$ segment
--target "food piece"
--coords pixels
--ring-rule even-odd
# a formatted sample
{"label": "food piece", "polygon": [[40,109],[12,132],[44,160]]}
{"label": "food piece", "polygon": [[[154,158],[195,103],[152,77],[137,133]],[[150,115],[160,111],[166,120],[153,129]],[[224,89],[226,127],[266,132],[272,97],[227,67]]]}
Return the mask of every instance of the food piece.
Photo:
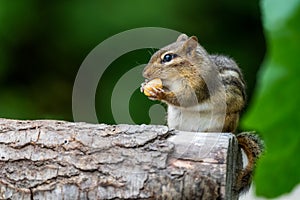
{"label": "food piece", "polygon": [[162,89],[163,85],[162,87],[162,83],[161,79],[157,78],[155,79],[154,79],[150,81],[143,86],[143,93],[147,96],[152,96],[151,93],[153,90],[154,89]]}

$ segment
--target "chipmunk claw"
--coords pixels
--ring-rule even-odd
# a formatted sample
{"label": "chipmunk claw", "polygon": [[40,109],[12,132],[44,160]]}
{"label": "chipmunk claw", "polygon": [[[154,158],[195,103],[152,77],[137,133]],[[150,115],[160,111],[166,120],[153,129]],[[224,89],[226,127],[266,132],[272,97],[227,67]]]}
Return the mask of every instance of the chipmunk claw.
{"label": "chipmunk claw", "polygon": [[151,99],[153,100],[153,99],[157,100],[161,100],[163,96],[165,91],[162,88],[162,81],[159,79],[154,79],[148,82],[147,80],[143,83],[141,85],[141,92],[142,92]]}
{"label": "chipmunk claw", "polygon": [[149,89],[146,92],[149,94],[147,95],[150,99],[155,100],[161,100],[163,98],[164,94],[165,91],[161,88],[150,87],[146,89]]}

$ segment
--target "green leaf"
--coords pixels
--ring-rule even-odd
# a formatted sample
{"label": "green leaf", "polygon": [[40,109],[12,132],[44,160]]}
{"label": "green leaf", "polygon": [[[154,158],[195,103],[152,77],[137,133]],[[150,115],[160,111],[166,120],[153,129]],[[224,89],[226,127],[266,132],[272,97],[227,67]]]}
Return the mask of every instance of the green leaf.
{"label": "green leaf", "polygon": [[256,191],[258,195],[272,198],[291,191],[296,185],[300,183],[300,161],[299,157],[300,147],[300,87],[300,54],[300,0],[283,1],[279,0],[263,0],[261,5],[262,9],[264,26],[267,42],[268,52],[259,74],[256,93],[248,111],[242,121],[243,127],[247,129],[256,129],[264,138],[267,148],[266,153],[259,162],[255,176]]}

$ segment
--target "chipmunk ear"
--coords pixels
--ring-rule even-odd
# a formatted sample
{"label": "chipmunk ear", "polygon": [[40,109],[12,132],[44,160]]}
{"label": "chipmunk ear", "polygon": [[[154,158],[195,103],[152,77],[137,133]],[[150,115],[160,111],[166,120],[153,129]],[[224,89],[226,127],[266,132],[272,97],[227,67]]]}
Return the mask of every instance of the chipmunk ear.
{"label": "chipmunk ear", "polygon": [[193,37],[188,38],[184,44],[183,45],[183,49],[185,50],[186,54],[192,54],[197,48],[198,44],[198,40],[196,36],[191,36]]}
{"label": "chipmunk ear", "polygon": [[183,34],[179,35],[176,41],[176,42],[185,41],[189,38],[188,37],[186,34]]}

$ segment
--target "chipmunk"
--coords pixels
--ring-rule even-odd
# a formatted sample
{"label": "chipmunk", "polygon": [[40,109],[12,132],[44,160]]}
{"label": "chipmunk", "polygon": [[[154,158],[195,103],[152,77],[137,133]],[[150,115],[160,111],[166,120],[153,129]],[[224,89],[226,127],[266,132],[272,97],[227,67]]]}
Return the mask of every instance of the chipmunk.
{"label": "chipmunk", "polygon": [[[246,102],[245,83],[241,71],[233,59],[220,55],[209,55],[203,47],[198,43],[198,39],[194,36],[190,37],[182,33],[175,42],[162,48],[153,55],[143,71],[143,75],[146,80],[141,87],[141,91],[151,99],[155,100],[159,100],[167,104],[168,108],[167,121],[169,127],[183,131],[206,132],[230,132],[235,133],[238,123],[240,114]],[[253,171],[257,160],[263,151],[263,145],[261,140],[255,134],[247,133],[236,134],[239,145],[244,151],[248,159],[248,164],[238,175],[234,191],[240,193],[248,190],[251,184]]]}

